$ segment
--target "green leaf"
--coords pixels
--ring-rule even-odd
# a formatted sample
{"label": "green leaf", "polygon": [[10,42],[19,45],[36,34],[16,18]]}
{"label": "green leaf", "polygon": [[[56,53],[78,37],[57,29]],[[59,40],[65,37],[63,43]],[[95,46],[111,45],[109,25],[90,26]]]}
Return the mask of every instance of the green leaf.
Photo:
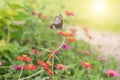
{"label": "green leaf", "polygon": [[4,57],[11,63],[9,64],[13,64],[13,61],[11,57],[7,54],[4,55]]}
{"label": "green leaf", "polygon": [[5,76],[5,78],[7,78],[11,77],[12,73],[11,71],[9,74],[8,72]]}
{"label": "green leaf", "polygon": [[14,10],[21,9],[25,9],[25,7],[19,4],[15,3],[10,3],[9,1],[5,0],[5,1],[10,8]]}

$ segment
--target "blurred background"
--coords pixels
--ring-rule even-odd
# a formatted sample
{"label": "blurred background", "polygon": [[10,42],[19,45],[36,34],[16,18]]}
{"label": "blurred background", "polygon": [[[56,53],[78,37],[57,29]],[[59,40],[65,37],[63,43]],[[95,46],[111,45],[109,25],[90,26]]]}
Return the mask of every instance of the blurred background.
{"label": "blurred background", "polygon": [[[59,13],[63,14],[64,18],[65,21],[70,25],[78,25],[87,27],[92,28],[96,28],[94,29],[109,31],[120,32],[120,1],[118,0],[71,0],[73,1],[67,0],[53,0],[55,1],[49,0],[1,0],[0,3],[0,9],[2,9],[6,8],[6,1],[9,2],[11,3],[9,4],[15,3],[19,3],[20,6],[16,5],[13,5],[19,7],[21,6],[30,11],[30,12],[35,11],[35,12],[39,12],[46,15],[50,17],[54,17],[54,16],[59,14]],[[67,10],[69,14],[70,13],[75,14],[72,16],[66,17],[65,13]]]}

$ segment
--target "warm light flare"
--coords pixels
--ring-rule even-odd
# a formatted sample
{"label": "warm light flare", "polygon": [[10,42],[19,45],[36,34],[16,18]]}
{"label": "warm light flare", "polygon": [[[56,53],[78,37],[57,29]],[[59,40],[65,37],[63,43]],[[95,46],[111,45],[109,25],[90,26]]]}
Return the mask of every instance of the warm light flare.
{"label": "warm light flare", "polygon": [[107,5],[105,1],[97,1],[93,3],[93,6],[92,6],[95,14],[101,14],[105,13],[107,6]]}

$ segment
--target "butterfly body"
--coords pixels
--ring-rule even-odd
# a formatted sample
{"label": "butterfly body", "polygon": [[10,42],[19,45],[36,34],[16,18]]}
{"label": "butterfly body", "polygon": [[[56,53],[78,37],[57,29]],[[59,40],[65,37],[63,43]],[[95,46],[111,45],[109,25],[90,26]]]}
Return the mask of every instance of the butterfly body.
{"label": "butterfly body", "polygon": [[54,22],[50,25],[50,29],[62,29],[63,22],[63,18],[61,14],[59,14],[59,15],[55,17]]}

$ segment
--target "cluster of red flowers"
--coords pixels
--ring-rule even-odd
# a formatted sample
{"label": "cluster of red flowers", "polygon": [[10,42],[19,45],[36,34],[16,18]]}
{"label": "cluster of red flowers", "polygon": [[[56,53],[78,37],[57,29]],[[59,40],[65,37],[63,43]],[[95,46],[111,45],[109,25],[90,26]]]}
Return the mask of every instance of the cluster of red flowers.
{"label": "cluster of red flowers", "polygon": [[27,64],[29,65],[24,65],[23,68],[25,70],[37,70],[38,68],[38,67],[32,64]]}
{"label": "cluster of red flowers", "polygon": [[[19,66],[14,66],[13,68],[17,70],[21,70],[23,68],[25,70],[37,70],[38,68],[38,67],[32,64],[27,64],[29,65]],[[27,56],[29,55],[24,55],[20,56],[17,56],[16,59],[20,61],[27,62],[31,62],[32,60],[33,59]]]}
{"label": "cluster of red flowers", "polygon": [[43,60],[38,59],[38,64],[43,67],[45,71],[47,71],[50,75],[54,75],[54,73],[50,68],[50,63],[46,62],[41,61]]}
{"label": "cluster of red flowers", "polygon": [[26,55],[21,55],[23,56],[17,56],[16,59],[20,61],[28,62],[32,61],[32,58],[31,58]]}
{"label": "cluster of red flowers", "polygon": [[67,39],[72,42],[75,42],[77,40],[74,38],[70,36],[74,36],[70,33],[66,32],[59,32],[57,33],[62,36],[69,37]]}

